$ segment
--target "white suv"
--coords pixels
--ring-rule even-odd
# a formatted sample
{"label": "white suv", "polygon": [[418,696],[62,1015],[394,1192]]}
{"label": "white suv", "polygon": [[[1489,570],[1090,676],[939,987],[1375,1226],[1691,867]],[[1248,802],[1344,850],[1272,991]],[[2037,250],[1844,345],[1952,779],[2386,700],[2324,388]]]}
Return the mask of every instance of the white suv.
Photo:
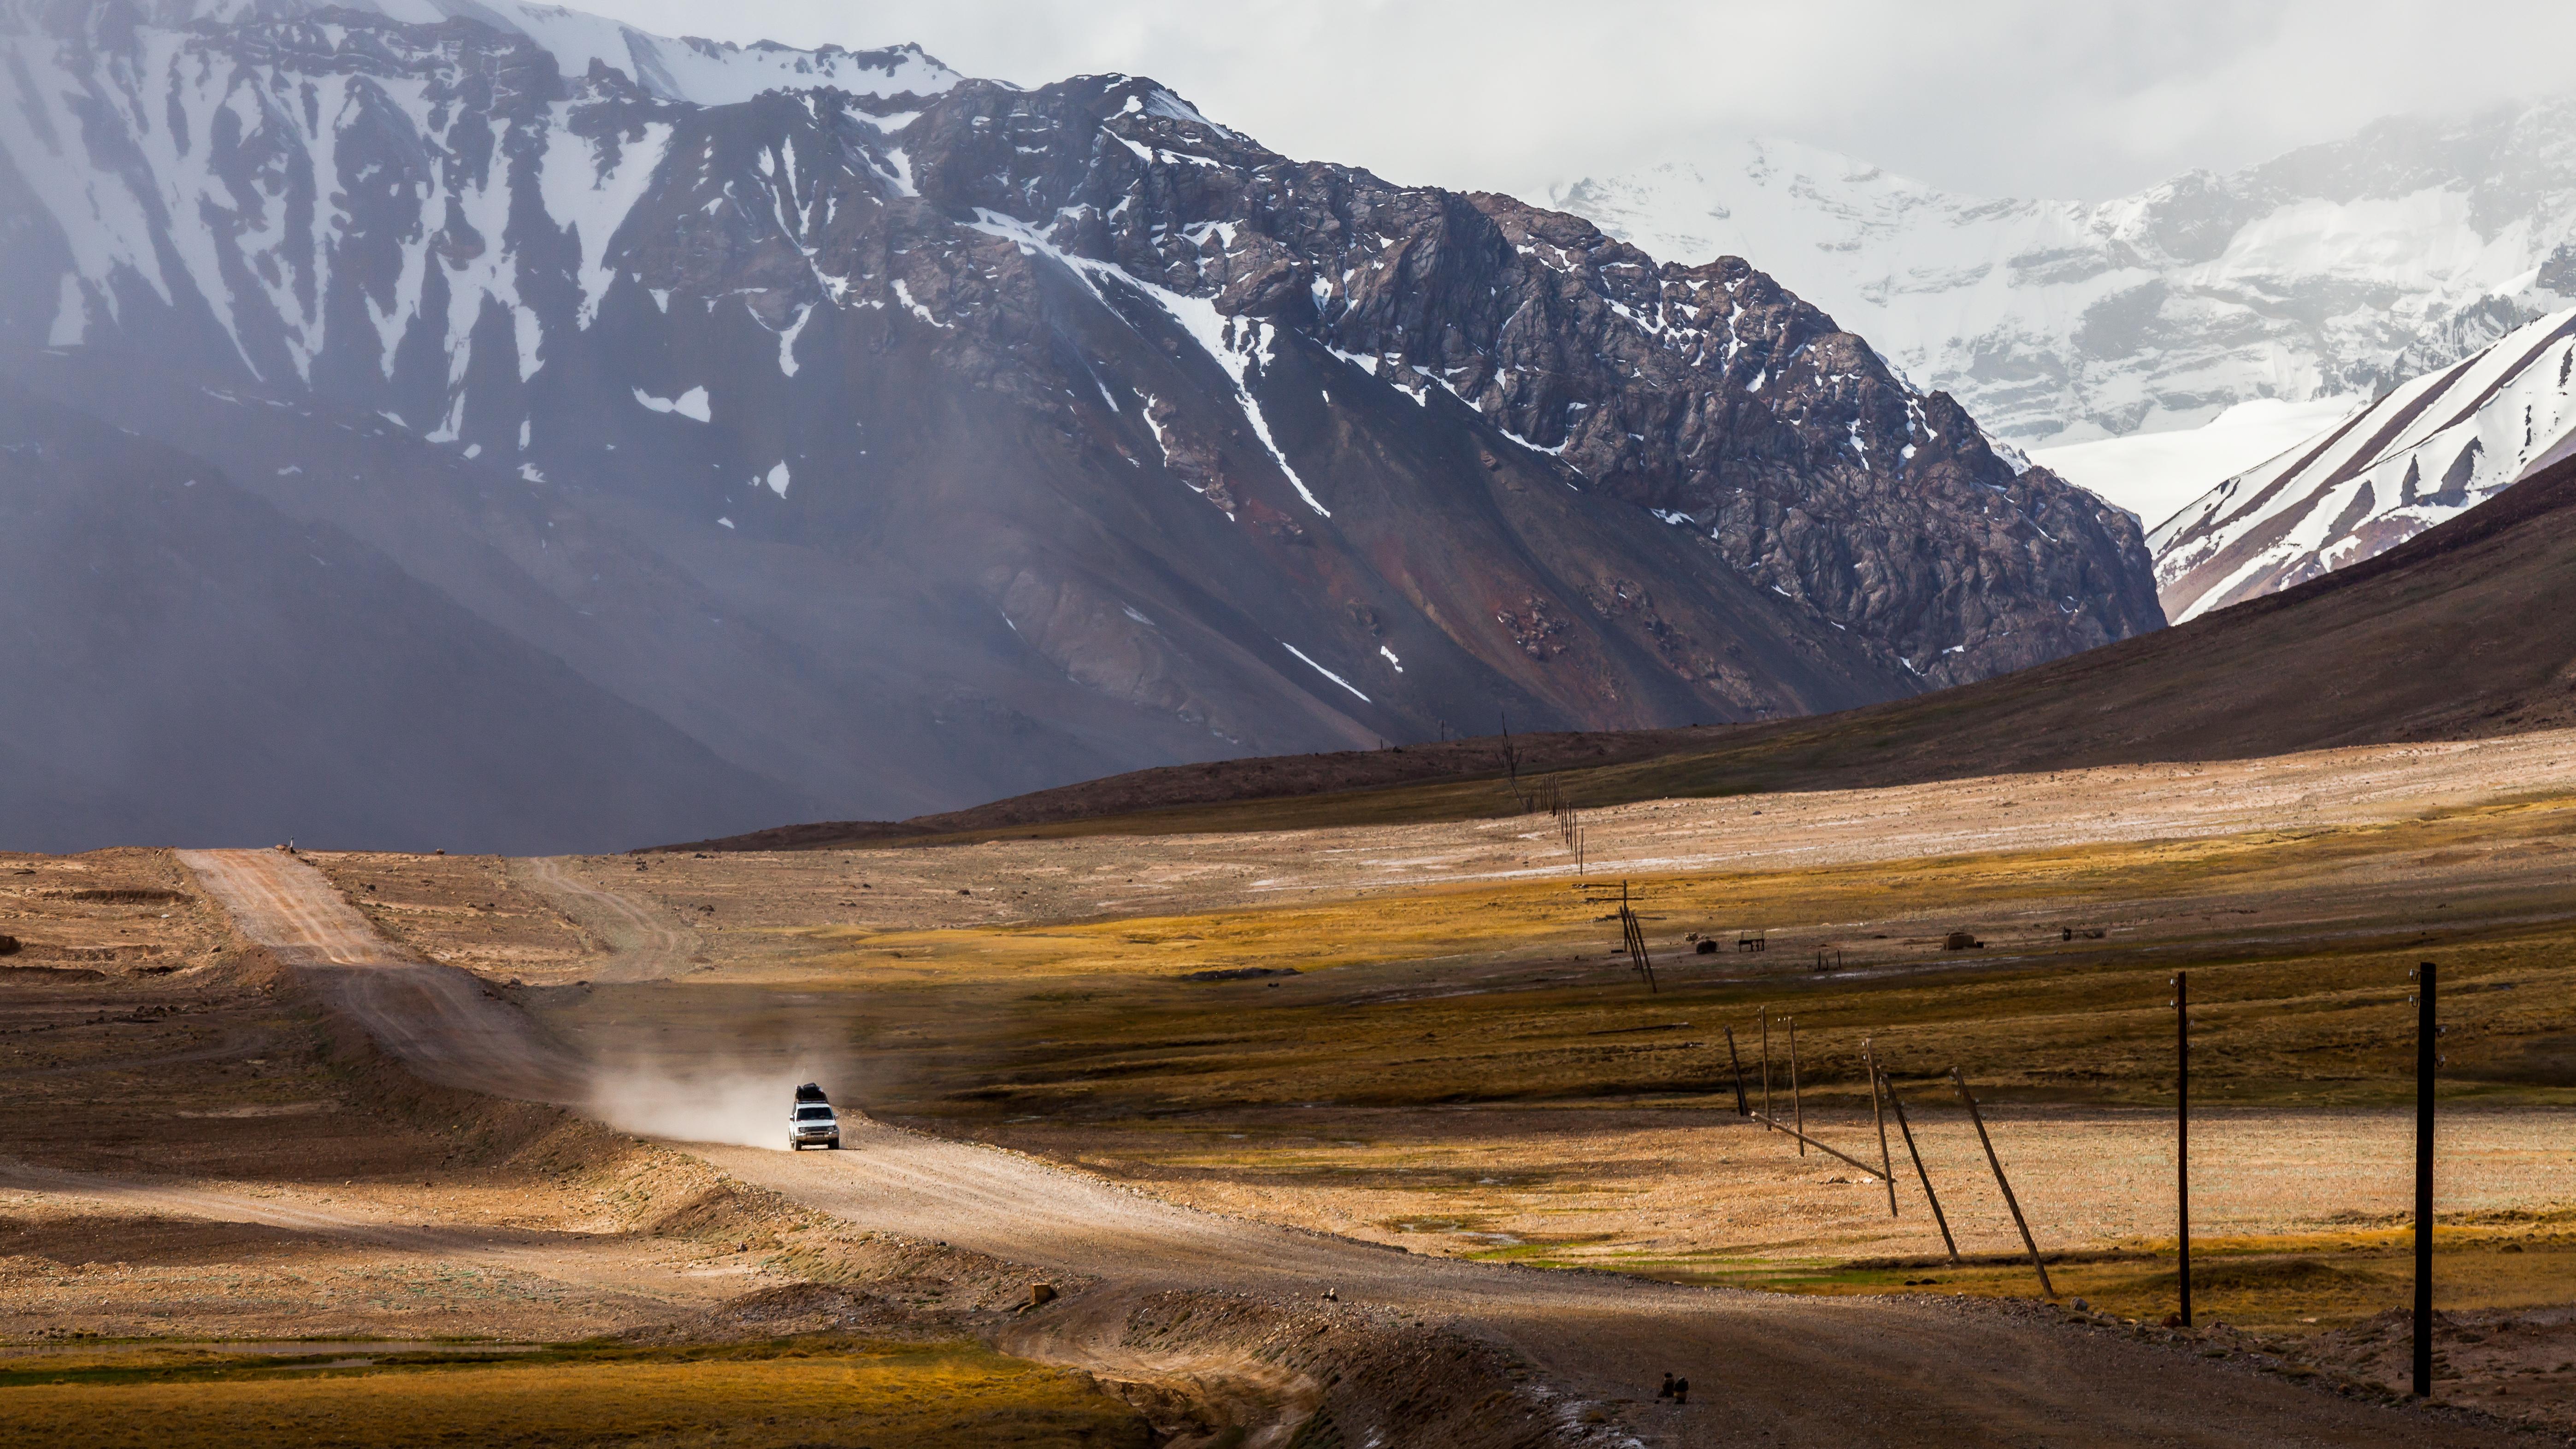
{"label": "white suv", "polygon": [[790,1150],[800,1150],[807,1146],[819,1144],[829,1149],[838,1150],[841,1145],[840,1131],[833,1108],[828,1103],[800,1102],[793,1109],[789,1139]]}

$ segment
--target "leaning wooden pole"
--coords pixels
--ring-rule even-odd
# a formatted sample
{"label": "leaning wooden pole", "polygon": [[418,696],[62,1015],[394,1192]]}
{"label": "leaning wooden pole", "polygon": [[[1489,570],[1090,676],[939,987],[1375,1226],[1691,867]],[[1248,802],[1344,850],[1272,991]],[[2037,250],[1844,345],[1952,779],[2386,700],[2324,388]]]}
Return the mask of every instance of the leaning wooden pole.
{"label": "leaning wooden pole", "polygon": [[[1842,1161],[1865,1174],[1874,1173],[1878,1170],[1869,1164],[1840,1151],[1823,1142],[1794,1131],[1784,1124],[1769,1122],[1765,1124],[1777,1130],[1795,1136],[1804,1144],[1813,1145],[1817,1151]],[[1754,1114],[1756,1120],[1762,1120],[1759,1114]]]}
{"label": "leaning wooden pole", "polygon": [[1970,1113],[1989,1163],[2047,1297],[2054,1299],[2056,1295],[2026,1222],[2013,1194],[1994,1148],[1977,1103],[1960,1070],[1954,1066],[1951,1071],[1955,1084]]}
{"label": "leaning wooden pole", "polygon": [[1734,1092],[1740,1117],[1752,1115],[1747,1100],[1740,1060],[1730,1026],[1723,1028],[1725,1032],[1733,1075]]}
{"label": "leaning wooden pole", "polygon": [[1799,1081],[1798,1059],[1795,1043],[1795,1025],[1793,1016],[1787,1019],[1791,1091],[1796,1130],[1793,1134],[1798,1138],[1800,1155],[1806,1155],[1807,1141],[1803,1134],[1803,1109]]}
{"label": "leaning wooden pole", "polygon": [[1633,910],[1623,904],[1620,911],[1624,936],[1635,969],[1648,983],[1651,995],[1658,991],[1650,957],[1644,939],[1641,925]]}
{"label": "leaning wooden pole", "polygon": [[1899,1128],[1931,1210],[1943,1238],[1950,1262],[1955,1265],[1961,1261],[1952,1235],[1910,1130],[1910,1124],[1900,1099],[1894,1089],[1892,1079],[1881,1072],[1881,1078],[1888,1103],[1894,1109]]}
{"label": "leaning wooden pole", "polygon": [[1880,1176],[1885,1185],[1891,1218],[1898,1216],[1898,1205],[1893,1183],[1892,1160],[1889,1151],[1883,1102],[1880,1092],[1880,1076],[1869,1041],[1864,1039],[1864,1065],[1869,1075],[1873,1101],[1873,1116],[1881,1152]]}
{"label": "leaning wooden pole", "polygon": [[1771,1098],[1771,1063],[1766,1005],[1760,1008],[1761,1048],[1760,1071],[1762,1114],[1767,1121],[1773,1110]]}

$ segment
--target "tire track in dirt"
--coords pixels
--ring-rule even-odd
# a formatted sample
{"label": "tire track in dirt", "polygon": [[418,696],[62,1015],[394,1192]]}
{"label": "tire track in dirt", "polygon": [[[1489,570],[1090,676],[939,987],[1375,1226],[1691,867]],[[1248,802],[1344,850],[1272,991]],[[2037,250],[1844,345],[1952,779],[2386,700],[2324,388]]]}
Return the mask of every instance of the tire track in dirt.
{"label": "tire track in dirt", "polygon": [[548,857],[510,861],[507,869],[529,887],[548,898],[564,914],[605,942],[610,951],[610,961],[593,972],[592,980],[624,983],[682,976],[691,970],[704,945],[698,934],[632,897],[582,881],[569,859]]}
{"label": "tire track in dirt", "polygon": [[54,1169],[0,1157],[0,1187],[156,1216],[259,1225],[332,1245],[374,1248],[445,1261],[471,1262],[575,1287],[661,1304],[704,1297],[704,1292],[674,1292],[671,1272],[657,1265],[639,1270],[612,1236],[521,1228],[440,1227],[227,1190],[190,1179]]}
{"label": "tire track in dirt", "polygon": [[259,1027],[235,1027],[226,1030],[214,1044],[181,1051],[131,1057],[81,1061],[52,1066],[20,1069],[12,1075],[25,1079],[52,1078],[124,1071],[151,1072],[171,1066],[204,1061],[227,1060],[256,1055],[278,1041],[277,1033]]}
{"label": "tire track in dirt", "polygon": [[316,989],[330,1007],[363,1027],[381,1048],[438,1085],[508,1097],[570,1105],[583,1101],[586,1075],[579,1060],[472,972],[418,958],[387,940],[314,869],[288,852],[253,850],[183,850],[177,854],[243,932]]}
{"label": "tire track in dirt", "polygon": [[390,1247],[410,1252],[484,1255],[503,1251],[487,1235],[458,1230],[403,1225],[372,1216],[280,1202],[251,1195],[226,1192],[181,1179],[51,1169],[10,1159],[0,1159],[0,1187],[84,1200],[156,1214],[259,1225],[317,1238]]}
{"label": "tire track in dirt", "polygon": [[296,966],[413,964],[414,959],[389,942],[315,870],[284,850],[179,850],[176,855],[249,938],[274,952],[285,965]]}

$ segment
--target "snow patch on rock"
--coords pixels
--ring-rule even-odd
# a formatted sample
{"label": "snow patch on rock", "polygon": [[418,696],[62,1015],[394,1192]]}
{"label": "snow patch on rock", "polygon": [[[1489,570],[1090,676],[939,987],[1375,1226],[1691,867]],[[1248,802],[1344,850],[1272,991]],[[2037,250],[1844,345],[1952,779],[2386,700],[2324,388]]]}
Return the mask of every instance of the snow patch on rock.
{"label": "snow patch on rock", "polygon": [[672,400],[653,396],[640,387],[633,390],[633,396],[638,403],[657,413],[676,414],[700,423],[711,422],[711,409],[707,388],[698,385]]}

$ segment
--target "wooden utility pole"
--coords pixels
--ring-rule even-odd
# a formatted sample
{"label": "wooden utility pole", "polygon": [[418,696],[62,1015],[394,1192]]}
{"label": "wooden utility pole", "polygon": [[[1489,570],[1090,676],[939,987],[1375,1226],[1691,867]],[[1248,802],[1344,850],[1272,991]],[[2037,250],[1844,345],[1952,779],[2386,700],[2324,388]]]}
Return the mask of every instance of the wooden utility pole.
{"label": "wooden utility pole", "polygon": [[1640,922],[1630,906],[1627,883],[1623,881],[1621,887],[1621,901],[1618,913],[1622,926],[1624,944],[1630,955],[1632,967],[1649,985],[1651,995],[1658,990],[1650,957],[1645,944]]}
{"label": "wooden utility pole", "polygon": [[1951,1070],[1954,1082],[1968,1109],[1993,1172],[2047,1297],[2054,1299],[2056,1295],[2022,1213],[2013,1194],[1992,1144],[1977,1103],[1958,1068],[1954,1066]]}
{"label": "wooden utility pole", "polygon": [[1794,1134],[1798,1138],[1800,1155],[1806,1155],[1807,1141],[1803,1133],[1803,1111],[1799,1080],[1798,1058],[1796,1050],[1794,1016],[1787,1019],[1792,1099],[1796,1130]]}
{"label": "wooden utility pole", "polygon": [[1895,1092],[1891,1078],[1881,1073],[1887,1100],[1895,1112],[1902,1136],[1944,1241],[1948,1257],[1954,1265],[1960,1262],[1955,1243],[1910,1129],[1910,1124],[1900,1099]]}
{"label": "wooden utility pole", "polygon": [[2414,1396],[2428,1399],[2432,1394],[2433,1320],[2432,1241],[2433,1219],[2434,1082],[2440,1061],[2436,1047],[2436,964],[2427,960],[2417,967],[2419,1019],[2417,1117],[2416,1137],[2412,1389]]}
{"label": "wooden utility pole", "polygon": [[2177,1187],[2179,1319],[2183,1327],[2192,1325],[2189,1193],[2189,1130],[2187,973],[2177,972],[2173,978],[2177,1031]]}
{"label": "wooden utility pole", "polygon": [[1739,1116],[1750,1116],[1740,1063],[1732,1033],[1731,1026],[1724,1027],[1733,1074],[1734,1089]]}
{"label": "wooden utility pole", "polygon": [[1766,1122],[1772,1113],[1770,1085],[1771,1081],[1771,1066],[1766,1005],[1760,1008],[1761,1042],[1761,1080],[1762,1112]]}
{"label": "wooden utility pole", "polygon": [[1898,1208],[1892,1173],[1892,1164],[1886,1132],[1883,1102],[1880,1092],[1880,1074],[1876,1066],[1869,1039],[1864,1039],[1864,1063],[1869,1075],[1873,1101],[1873,1114],[1882,1157],[1880,1175],[1885,1185],[1891,1218],[1898,1216]]}

